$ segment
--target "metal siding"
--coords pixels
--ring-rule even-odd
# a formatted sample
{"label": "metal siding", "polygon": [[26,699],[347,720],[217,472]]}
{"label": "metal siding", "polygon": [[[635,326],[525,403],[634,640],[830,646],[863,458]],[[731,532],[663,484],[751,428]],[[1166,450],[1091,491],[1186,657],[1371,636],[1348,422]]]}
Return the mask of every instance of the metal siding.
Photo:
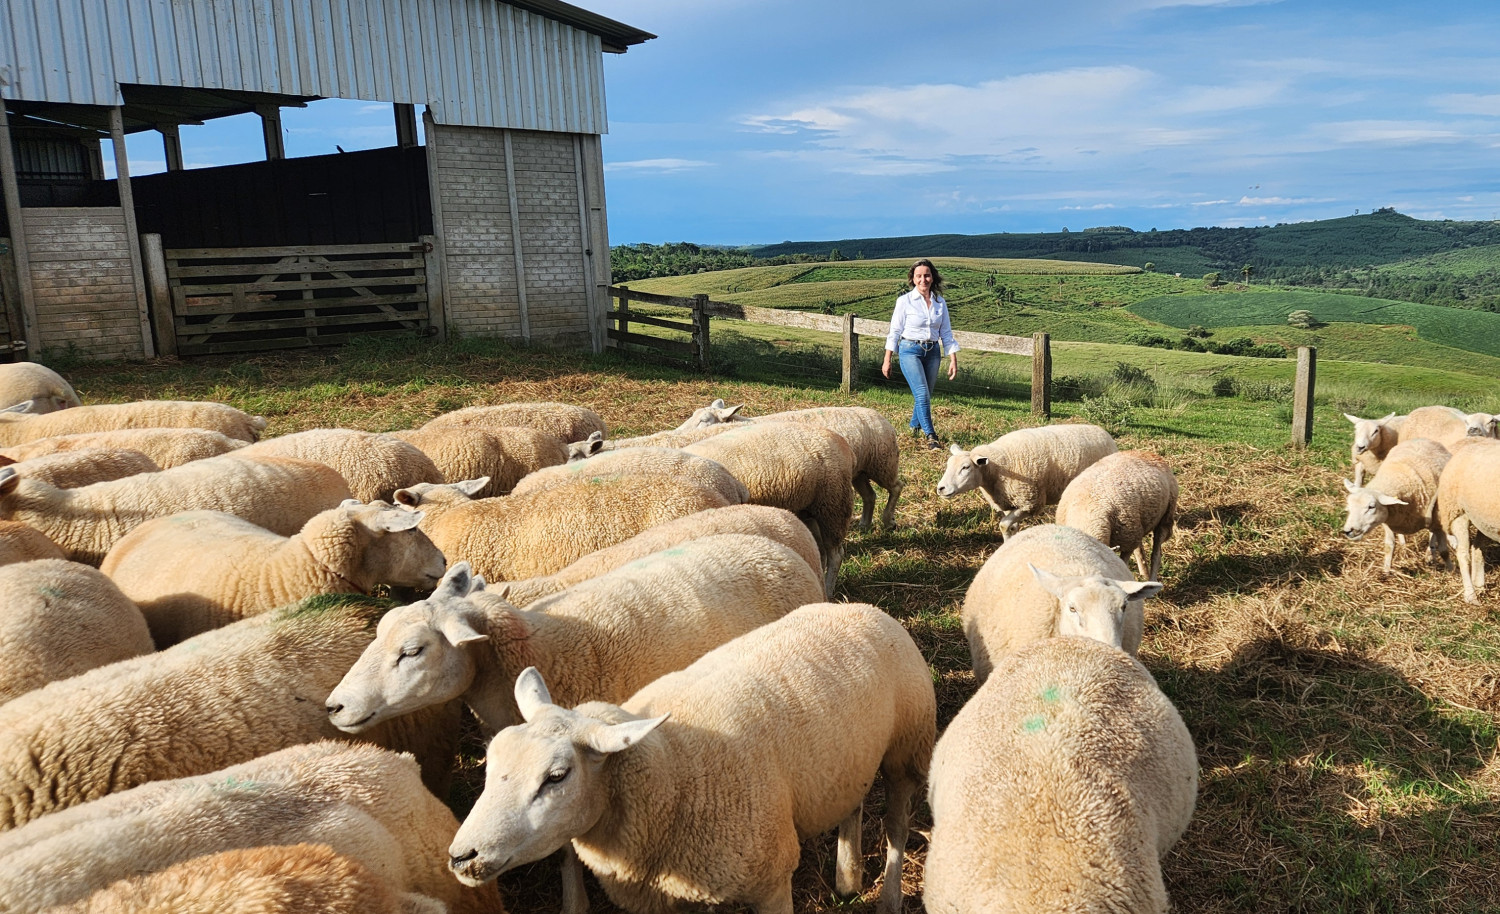
{"label": "metal siding", "polygon": [[454,125],[585,133],[606,132],[600,37],[494,0],[0,0],[0,72],[0,98],[109,106],[119,104],[119,84],[237,89],[290,95],[336,97],[431,105],[438,122]]}

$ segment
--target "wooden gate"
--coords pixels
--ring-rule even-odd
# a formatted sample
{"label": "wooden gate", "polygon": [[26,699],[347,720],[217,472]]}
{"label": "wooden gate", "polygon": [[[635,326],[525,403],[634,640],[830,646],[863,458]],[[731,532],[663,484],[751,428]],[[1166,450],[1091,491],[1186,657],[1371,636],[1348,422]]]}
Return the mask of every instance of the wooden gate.
{"label": "wooden gate", "polygon": [[[169,249],[163,253],[172,314],[170,327],[158,322],[158,335],[173,334],[176,353],[188,355],[303,347],[341,343],[355,335],[435,333],[429,317],[426,258],[432,244],[418,243],[191,249]],[[173,351],[163,342],[163,351]]]}

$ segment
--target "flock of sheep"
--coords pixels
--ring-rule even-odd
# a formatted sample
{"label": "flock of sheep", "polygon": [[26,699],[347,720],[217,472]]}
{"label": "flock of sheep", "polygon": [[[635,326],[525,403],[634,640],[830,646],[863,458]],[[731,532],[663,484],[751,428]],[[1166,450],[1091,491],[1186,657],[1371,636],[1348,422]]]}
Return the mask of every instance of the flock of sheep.
{"label": "flock of sheep", "polygon": [[[834,406],[752,418],[717,400],[669,432],[618,440],[592,410],[555,402],[466,407],[400,433],[321,429],[256,441],[266,422],[222,404],[162,401],[82,407],[66,381],[39,365],[0,365],[0,492],[0,764],[0,912],[246,911],[503,912],[496,876],[559,852],[564,911],[586,911],[585,867],[616,905],[633,912],[669,911],[685,904],[747,903],[763,914],[790,914],[801,841],[838,827],[837,892],[862,891],[862,805],[878,773],[886,799],[880,914],[899,912],[912,798],[925,787],[934,818],[921,895],[928,912],[1168,909],[1159,860],[1187,828],[1197,795],[1197,753],[1179,714],[1135,656],[1177,510],[1178,484],[1161,456],[1125,451],[1095,425],[1063,425],[1017,431],[969,451],[954,447],[938,490],[946,498],[977,489],[999,516],[1003,541],[976,575],[962,606],[978,689],[939,738],[932,670],[902,624],[872,605],[830,602],[859,494],[861,528],[894,518],[902,488],[896,431],[876,410]],[[1495,495],[1463,479],[1494,474],[1500,444],[1456,443],[1446,467],[1421,464],[1437,445],[1405,439],[1421,413],[1357,426],[1356,457],[1385,457],[1364,492],[1389,530],[1442,529],[1457,547],[1467,587],[1483,587],[1467,524],[1496,537]],[[445,805],[466,707],[489,739],[484,790],[463,823]],[[1055,503],[1057,522],[1016,530],[1022,517]],[[367,596],[379,586],[412,599],[398,608]]]}

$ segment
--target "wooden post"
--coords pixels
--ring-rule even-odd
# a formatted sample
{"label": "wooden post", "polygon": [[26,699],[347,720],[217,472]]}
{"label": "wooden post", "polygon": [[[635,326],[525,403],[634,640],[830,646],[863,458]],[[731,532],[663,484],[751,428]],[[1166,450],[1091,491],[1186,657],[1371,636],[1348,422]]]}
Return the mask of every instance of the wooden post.
{"label": "wooden post", "polygon": [[152,336],[150,310],[146,292],[144,272],[131,185],[123,122],[122,108],[116,105],[109,110],[109,122],[117,176],[116,180],[126,235],[132,242],[127,244],[132,267],[134,291],[136,295],[143,354],[146,359],[155,357],[155,348]]}
{"label": "wooden post", "polygon": [[408,148],[418,146],[418,140],[415,109],[414,104],[394,103],[393,108],[397,145],[402,148]]}
{"label": "wooden post", "polygon": [[10,233],[10,255],[13,261],[22,323],[21,329],[27,346],[27,359],[35,359],[41,348],[32,279],[25,233],[25,227],[20,200],[11,135],[4,101],[0,98],[0,194],[4,199]]}
{"label": "wooden post", "polygon": [[1050,418],[1051,397],[1050,392],[1052,371],[1049,334],[1043,332],[1033,333],[1033,355],[1031,396],[1032,400],[1032,412],[1045,418]]}
{"label": "wooden post", "polygon": [[162,135],[164,153],[167,171],[172,172],[184,170],[184,164],[179,125],[173,124],[158,125],[157,130]]}
{"label": "wooden post", "polygon": [[443,257],[438,247],[439,241],[435,235],[421,235],[418,240],[424,247],[424,267],[428,300],[429,319],[436,331],[437,339],[441,342],[447,342],[447,324],[443,291]]}
{"label": "wooden post", "polygon": [[1296,447],[1305,448],[1311,443],[1313,435],[1313,399],[1315,387],[1316,359],[1316,349],[1312,347],[1298,347],[1296,376],[1294,386],[1294,405],[1292,427],[1292,442]]}
{"label": "wooden post", "polygon": [[151,321],[155,333],[158,355],[175,358],[179,354],[175,328],[175,317],[168,279],[161,236],[155,232],[140,235],[146,281],[149,292]]}
{"label": "wooden post", "polygon": [[[439,339],[446,341],[449,327],[446,314],[447,286],[444,221],[443,220],[437,132],[429,105],[423,113],[427,175],[429,184],[429,202],[433,223],[434,250],[428,257],[428,273],[429,299],[435,288],[443,306],[443,317],[439,329]],[[436,265],[436,273],[432,272],[433,263]]]}
{"label": "wooden post", "polygon": [[618,320],[616,324],[621,338],[616,343],[617,348],[625,349],[625,337],[628,332],[629,324],[629,305],[628,287],[623,284],[617,287],[619,291],[618,300]]}
{"label": "wooden post", "polygon": [[262,120],[263,139],[266,161],[286,159],[282,129],[280,107],[275,105],[258,105],[255,110]]}
{"label": "wooden post", "polygon": [[707,294],[698,294],[694,296],[693,319],[693,338],[696,350],[696,357],[699,369],[705,371],[709,371],[710,363],[709,353],[710,349],[708,299]]}
{"label": "wooden post", "polygon": [[511,130],[502,130],[503,139],[505,174],[510,215],[512,243],[521,335],[524,344],[530,344],[530,331],[521,219],[520,218]]}
{"label": "wooden post", "polygon": [[852,394],[857,389],[858,381],[859,335],[854,331],[855,321],[855,315],[851,313],[844,316],[843,342],[842,386],[843,393]]}

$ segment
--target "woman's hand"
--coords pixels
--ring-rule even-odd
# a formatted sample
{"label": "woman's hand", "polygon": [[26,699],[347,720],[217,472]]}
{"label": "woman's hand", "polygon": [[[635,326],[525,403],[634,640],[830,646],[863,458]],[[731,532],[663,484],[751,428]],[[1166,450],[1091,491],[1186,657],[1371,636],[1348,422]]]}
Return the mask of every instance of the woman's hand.
{"label": "woman's hand", "polygon": [[890,376],[891,360],[891,354],[890,350],[885,350],[884,358],[881,371],[884,377],[889,378]]}
{"label": "woman's hand", "polygon": [[957,371],[957,357],[955,352],[950,357],[948,369],[948,378],[950,381],[955,380]]}

